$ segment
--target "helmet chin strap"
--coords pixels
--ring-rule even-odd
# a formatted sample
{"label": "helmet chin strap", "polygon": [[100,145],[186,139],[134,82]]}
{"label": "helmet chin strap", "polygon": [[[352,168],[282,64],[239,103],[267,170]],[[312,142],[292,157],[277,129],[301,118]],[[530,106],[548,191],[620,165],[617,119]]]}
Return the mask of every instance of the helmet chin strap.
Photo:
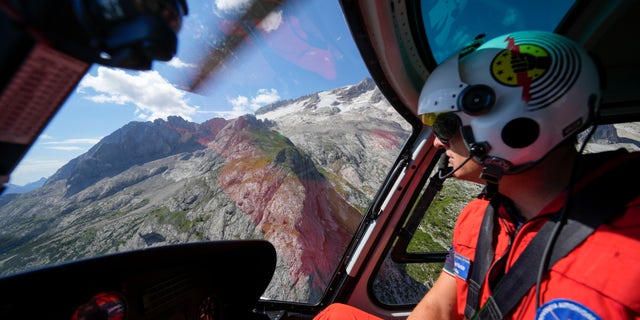
{"label": "helmet chin strap", "polygon": [[509,162],[503,159],[495,157],[487,157],[482,160],[483,165],[483,169],[481,173],[480,178],[485,180],[491,183],[497,184],[498,182],[504,174],[511,166]]}
{"label": "helmet chin strap", "polygon": [[483,169],[479,177],[487,182],[483,198],[490,199],[498,192],[498,183],[503,175],[511,166],[510,162],[500,158],[490,156],[486,156],[491,146],[486,142],[474,142],[469,145],[470,156],[475,156],[483,165]]}
{"label": "helmet chin strap", "polygon": [[[487,155],[491,147],[487,141],[481,142],[476,142],[471,126],[462,126],[461,131],[462,137],[468,147],[469,153],[469,158],[474,157],[483,165],[483,169],[480,175],[480,178],[486,181],[490,184],[497,184],[500,179],[510,166],[509,161],[494,157],[488,157]],[[505,164],[509,164],[509,166],[504,167]]]}

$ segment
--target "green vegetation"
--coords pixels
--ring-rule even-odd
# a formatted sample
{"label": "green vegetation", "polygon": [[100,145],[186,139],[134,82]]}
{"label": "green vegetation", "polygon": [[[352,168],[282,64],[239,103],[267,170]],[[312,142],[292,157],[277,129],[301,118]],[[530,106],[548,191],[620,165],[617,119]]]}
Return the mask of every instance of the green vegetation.
{"label": "green vegetation", "polygon": [[269,132],[261,130],[257,130],[253,129],[251,133],[256,141],[256,145],[260,147],[265,156],[270,159],[274,159],[283,149],[293,148],[292,144],[289,141],[285,136],[276,132]]}
{"label": "green vegetation", "polygon": [[192,220],[188,219],[186,215],[190,211],[180,211],[172,212],[166,207],[155,208],[151,213],[151,215],[156,218],[159,224],[167,224],[175,226],[178,231],[180,232],[192,234],[199,240],[204,240],[204,235],[202,231],[195,230],[195,226],[207,221],[212,217],[209,215],[200,215]]}
{"label": "green vegetation", "polygon": [[416,263],[412,264],[408,264],[406,267],[406,270],[409,275],[418,282],[425,284],[431,287],[435,281],[438,277],[443,267],[444,263]]}
{"label": "green vegetation", "polygon": [[120,210],[116,210],[108,212],[103,215],[104,218],[109,219],[116,218],[124,215],[128,212],[118,211]]}
{"label": "green vegetation", "polygon": [[[447,251],[452,239],[453,230],[457,216],[462,208],[481,191],[482,186],[451,179],[446,181],[441,191],[437,195],[427,211],[407,248],[407,252],[440,252]],[[435,282],[443,266],[443,263],[414,263],[406,265],[406,270],[409,275],[418,282],[426,284],[430,286]]]}
{"label": "green vegetation", "polygon": [[194,222],[186,218],[187,211],[180,211],[172,212],[166,207],[161,207],[153,210],[150,214],[157,218],[159,224],[169,224],[175,226],[179,231],[184,232],[190,232]]}
{"label": "green vegetation", "polygon": [[[354,196],[359,199],[367,199],[366,194],[358,188],[354,186],[347,181],[341,177],[330,172],[329,172],[322,167],[318,167],[318,170],[322,176],[329,181],[330,181],[334,188],[334,190],[344,198],[347,199]],[[351,205],[362,214],[364,214],[368,208],[370,201],[368,201],[363,205],[359,205],[358,203],[350,202]]]}

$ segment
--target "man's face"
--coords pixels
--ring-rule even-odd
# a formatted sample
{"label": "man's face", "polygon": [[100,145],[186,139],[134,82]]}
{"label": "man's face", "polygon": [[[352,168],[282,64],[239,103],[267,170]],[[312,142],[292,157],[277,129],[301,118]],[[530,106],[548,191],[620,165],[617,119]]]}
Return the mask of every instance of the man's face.
{"label": "man's face", "polygon": [[449,164],[453,166],[454,170],[457,169],[453,174],[453,176],[459,179],[479,183],[486,183],[480,176],[482,169],[482,165],[473,158],[465,163],[462,167],[458,168],[469,156],[469,151],[459,131],[451,137],[447,143],[442,142],[437,136],[434,142],[434,146],[438,148],[442,148],[446,150],[446,154],[449,158]]}

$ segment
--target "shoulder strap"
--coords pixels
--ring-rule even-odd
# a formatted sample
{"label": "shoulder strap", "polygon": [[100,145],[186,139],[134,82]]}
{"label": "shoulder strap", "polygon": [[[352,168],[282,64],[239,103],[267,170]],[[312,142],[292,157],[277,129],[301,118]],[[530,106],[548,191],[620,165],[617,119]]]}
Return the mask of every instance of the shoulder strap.
{"label": "shoulder strap", "polygon": [[[602,175],[577,192],[571,197],[570,210],[567,221],[557,238],[546,270],[580,244],[600,225],[613,220],[620,214],[624,212],[624,206],[638,196],[638,189],[625,187],[619,181],[623,179],[640,179],[640,170],[637,170],[639,157],[636,153],[631,159]],[[492,295],[481,309],[477,312],[479,297],[479,285],[476,293],[468,295],[465,316],[470,319],[503,319],[529,290],[534,285],[540,260],[547,242],[557,223],[563,223],[556,218],[548,221],[540,230],[515,263],[499,282],[495,288]],[[473,269],[485,269],[478,281],[483,281],[488,266],[480,266],[474,261]],[[478,242],[478,250],[482,238],[493,238],[491,233],[486,233],[482,229]],[[482,259],[477,261],[484,265],[486,259]]]}
{"label": "shoulder strap", "polygon": [[472,268],[470,276],[467,282],[468,286],[466,304],[464,312],[466,317],[470,319],[475,314],[479,307],[480,293],[482,283],[492,262],[495,253],[493,239],[494,241],[493,233],[496,208],[499,204],[494,196],[488,206],[484,214],[478,239]]}

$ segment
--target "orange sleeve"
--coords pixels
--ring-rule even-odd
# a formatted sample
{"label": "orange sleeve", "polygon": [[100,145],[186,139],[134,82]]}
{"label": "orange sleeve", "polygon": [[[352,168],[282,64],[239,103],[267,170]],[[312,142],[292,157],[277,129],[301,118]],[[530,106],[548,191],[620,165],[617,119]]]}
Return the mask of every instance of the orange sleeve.
{"label": "orange sleeve", "polygon": [[345,304],[339,303],[331,304],[317,315],[314,318],[314,320],[382,320],[382,318],[377,317],[357,308]]}

